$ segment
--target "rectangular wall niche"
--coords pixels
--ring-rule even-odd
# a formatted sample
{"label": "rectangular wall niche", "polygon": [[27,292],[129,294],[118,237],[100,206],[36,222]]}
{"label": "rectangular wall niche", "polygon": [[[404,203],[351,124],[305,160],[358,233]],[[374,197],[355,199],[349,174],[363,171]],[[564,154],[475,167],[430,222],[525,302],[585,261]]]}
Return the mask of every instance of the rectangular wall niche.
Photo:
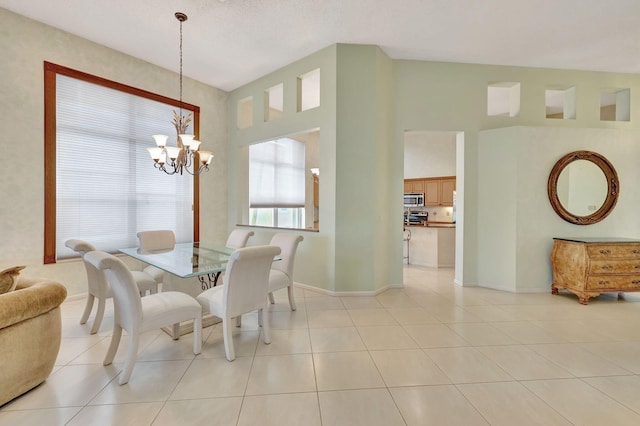
{"label": "rectangular wall niche", "polygon": [[320,106],[320,68],[313,70],[298,77],[297,82],[298,89],[297,93],[298,99],[297,111],[299,112],[315,108]]}
{"label": "rectangular wall niche", "polygon": [[488,84],[487,101],[487,116],[502,116],[515,117],[519,115],[520,109],[520,82],[497,82]]}
{"label": "rectangular wall niche", "polygon": [[265,109],[264,113],[265,121],[270,121],[279,118],[283,117],[283,87],[285,86],[281,83],[266,90],[264,98],[265,100]]}
{"label": "rectangular wall niche", "polygon": [[253,97],[249,96],[238,101],[237,110],[237,128],[242,129],[250,127],[253,125]]}
{"label": "rectangular wall niche", "polygon": [[630,89],[604,89],[601,91],[600,102],[600,121],[630,121]]}
{"label": "rectangular wall niche", "polygon": [[545,91],[546,118],[551,119],[565,119],[572,120],[576,119],[576,91],[575,87],[549,87]]}

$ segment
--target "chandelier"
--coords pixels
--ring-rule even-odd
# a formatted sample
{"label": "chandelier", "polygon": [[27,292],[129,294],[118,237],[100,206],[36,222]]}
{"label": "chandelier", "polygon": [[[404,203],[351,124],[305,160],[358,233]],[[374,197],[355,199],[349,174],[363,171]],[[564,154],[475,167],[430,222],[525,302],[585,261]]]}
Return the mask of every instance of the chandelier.
{"label": "chandelier", "polygon": [[180,87],[179,114],[174,109],[174,117],[172,121],[176,129],[177,137],[176,146],[167,146],[167,141],[170,136],[157,134],[153,136],[157,146],[148,149],[150,155],[154,162],[154,167],[170,175],[177,174],[182,175],[184,171],[192,175],[197,175],[204,171],[208,171],[208,167],[214,156],[212,152],[208,151],[199,151],[200,141],[194,140],[194,135],[186,134],[188,126],[192,119],[192,112],[187,116],[182,116],[182,89],[183,85],[182,60],[182,23],[188,19],[187,15],[181,12],[176,12],[175,17],[180,23]]}

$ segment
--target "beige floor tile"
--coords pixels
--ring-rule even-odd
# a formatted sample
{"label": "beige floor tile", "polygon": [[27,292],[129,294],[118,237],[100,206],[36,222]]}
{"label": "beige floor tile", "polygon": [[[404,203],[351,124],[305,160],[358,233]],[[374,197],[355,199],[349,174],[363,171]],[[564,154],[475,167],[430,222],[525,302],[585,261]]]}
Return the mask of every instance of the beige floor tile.
{"label": "beige floor tile", "polygon": [[252,426],[256,425],[267,426],[288,426],[286,425],[297,426],[301,425],[308,426],[321,425],[320,413],[317,392],[311,393],[303,393],[271,395],[249,396],[245,397],[242,406],[238,426]]}
{"label": "beige floor tile", "polygon": [[144,403],[109,405],[90,406],[82,409],[67,425],[70,426],[84,426],[88,425],[97,426],[128,425],[150,425],[162,407],[163,402],[150,402]]}
{"label": "beige floor tile", "polygon": [[384,382],[368,352],[356,352],[316,353],[313,355],[314,359],[317,384],[317,391],[370,388],[384,387]]}
{"label": "beige floor tile", "polygon": [[351,297],[342,297],[340,298],[344,307],[347,309],[382,309],[383,305],[374,298],[372,297],[362,297],[355,296]]}
{"label": "beige floor tile", "polygon": [[20,397],[2,407],[10,410],[19,409],[48,408],[60,407],[83,406],[89,403],[118,373],[120,369],[114,365],[106,366],[99,364],[89,364],[85,365],[74,365],[62,367],[52,375],[42,384]]}
{"label": "beige floor tile", "polygon": [[389,325],[398,325],[398,322],[384,309],[348,309],[348,312],[353,322],[357,326],[366,326]]}
{"label": "beige floor tile", "polygon": [[426,385],[447,384],[451,383],[447,377],[421,349],[409,349],[407,350],[399,350],[371,351],[370,354],[383,378],[388,388],[389,387]]}
{"label": "beige floor tile", "polygon": [[442,304],[438,306],[432,306],[427,308],[427,312],[434,317],[443,323],[475,322],[482,322],[482,320],[476,315],[458,306],[452,305],[443,306]]}
{"label": "beige floor tile", "polygon": [[548,343],[564,343],[566,340],[554,333],[538,326],[531,322],[523,321],[517,321],[513,322],[499,322],[491,323],[498,329],[507,334],[518,342],[525,344]]}
{"label": "beige floor tile", "polygon": [[631,371],[624,369],[604,358],[594,354],[574,343],[565,343],[563,344],[546,344],[528,345],[528,347],[548,359],[561,366],[575,376],[580,377],[586,377],[616,375],[624,375],[631,374]]}
{"label": "beige floor tile", "polygon": [[502,425],[506,426],[517,425],[521,426],[530,425],[542,425],[546,426],[559,425],[572,425],[567,420],[518,382],[499,382],[501,383],[459,384],[458,388],[491,425]]}
{"label": "beige floor tile", "polygon": [[271,343],[265,346],[261,340],[257,346],[256,356],[290,354],[311,353],[311,345],[308,329],[273,329],[271,332]]}
{"label": "beige floor tile", "polygon": [[316,386],[314,370],[313,359],[311,354],[298,354],[294,355],[279,355],[259,357],[255,357],[245,393],[247,395],[256,395],[282,393],[307,392],[316,391]]}
{"label": "beige floor tile", "polygon": [[[63,365],[67,364],[86,352],[94,346],[100,343],[103,339],[107,340],[106,347],[111,339],[94,335],[90,337],[79,337],[63,338],[60,347],[56,361],[56,365]],[[95,363],[102,363],[106,350],[101,354],[101,359],[95,358]]]}
{"label": "beige floor tile", "polygon": [[321,352],[357,351],[366,349],[358,331],[355,327],[343,327],[339,328],[323,328],[309,329],[312,350],[314,353]]}
{"label": "beige floor tile", "polygon": [[404,327],[397,325],[399,326],[369,326],[357,327],[358,330],[366,346],[370,350],[401,349],[419,348],[417,342],[402,328]]}
{"label": "beige floor tile", "polygon": [[600,426],[604,425],[629,426],[640,424],[640,414],[636,413],[610,398],[603,393],[579,379],[557,379],[553,380],[527,381],[521,383],[572,423],[578,425],[587,425]]}
{"label": "beige floor tile", "polygon": [[[233,333],[233,339],[234,349],[236,357],[254,356],[258,344],[263,345],[259,331],[242,331],[240,328],[234,327]],[[197,356],[200,358],[226,358],[224,343],[223,332],[221,327],[217,327],[203,344],[201,354]]]}
{"label": "beige floor tile", "polygon": [[504,381],[512,381],[513,377],[508,374],[496,364],[481,353],[478,349],[470,347],[461,347],[459,348],[451,348],[425,349],[425,352],[448,377],[454,383],[470,383]]}
{"label": "beige floor tile", "polygon": [[636,375],[634,376],[594,377],[582,379],[587,383],[599,390],[620,403],[640,414],[640,389],[640,377]]}
{"label": "beige floor tile", "polygon": [[503,309],[499,306],[489,305],[480,305],[476,306],[464,306],[464,311],[468,312],[478,318],[482,321],[488,322],[511,321],[516,321],[520,319],[514,314]]}
{"label": "beige floor tile", "polygon": [[386,308],[394,308],[398,309],[409,308],[416,308],[420,306],[410,297],[400,290],[391,289],[375,297],[375,298],[380,304]]}
{"label": "beige floor tile", "polygon": [[[104,338],[81,353],[70,361],[69,364],[85,364],[92,363],[101,365],[111,342],[111,336]],[[138,356],[141,356],[147,346],[162,334],[164,334],[160,329],[140,334]],[[125,332],[123,332],[114,361],[114,363],[122,363],[126,358],[130,338]],[[171,341],[173,340],[164,335]]]}
{"label": "beige floor tile", "polygon": [[239,397],[232,398],[219,398],[173,401],[167,401],[157,417],[153,422],[153,426],[170,426],[181,425],[204,426],[219,426],[236,425],[243,399]]}
{"label": "beige floor tile", "polygon": [[395,319],[399,324],[404,325],[410,325],[440,323],[440,321],[433,316],[429,314],[425,308],[414,308],[402,309],[392,308],[387,310]]}
{"label": "beige floor tile", "polygon": [[305,304],[307,312],[318,310],[344,310],[344,306],[340,298],[336,297],[323,295],[318,295],[320,296],[305,298]]}
{"label": "beige floor tile", "polygon": [[468,346],[469,343],[447,326],[443,324],[424,324],[422,325],[407,325],[403,327],[406,331],[418,344],[422,348],[453,347]]}
{"label": "beige floor tile", "polygon": [[580,343],[579,346],[601,357],[602,358],[636,374],[640,374],[640,350],[640,342],[601,342],[596,343]]}
{"label": "beige floor tile", "polygon": [[171,400],[223,397],[240,396],[244,395],[253,360],[251,357],[237,357],[232,363],[223,358],[205,359],[198,358],[193,361],[169,398]]}
{"label": "beige floor tile", "polygon": [[20,410],[12,411],[0,409],[0,425],[37,426],[49,425],[54,426],[62,426],[67,424],[83,407],[63,407],[61,408],[42,409]]}
{"label": "beige floor tile", "polygon": [[559,378],[570,378],[574,377],[570,372],[537,353],[526,346],[522,345],[514,345],[510,346],[486,346],[476,348],[482,353],[494,362],[517,380],[529,380]]}
{"label": "beige floor tile", "polygon": [[117,404],[122,403],[137,403],[159,401],[163,401],[167,399],[191,363],[191,361],[183,360],[178,361],[158,361],[136,362],[128,384],[120,386],[117,379],[112,381],[90,402],[90,405]]}
{"label": "beige floor tile", "polygon": [[405,424],[387,389],[367,389],[363,390],[356,390],[325,392],[319,392],[320,408],[323,424],[339,426],[392,426]]}
{"label": "beige floor tile", "polygon": [[346,310],[342,309],[337,309],[333,310],[317,310],[307,311],[309,328],[343,327],[349,327],[354,325],[353,321]]}
{"label": "beige floor tile", "polygon": [[426,386],[391,388],[390,391],[404,419],[409,426],[437,425],[442,426],[474,426],[489,425],[482,416],[464,396],[452,385]]}
{"label": "beige floor tile", "polygon": [[509,345],[518,343],[512,338],[491,325],[487,323],[453,323],[448,325],[448,327],[465,339],[471,346],[502,345]]}
{"label": "beige floor tile", "polygon": [[551,332],[569,342],[582,342],[605,341],[612,341],[611,336],[605,333],[599,333],[595,331],[593,327],[586,325],[584,320],[568,320],[562,321],[554,320],[552,321],[532,321],[533,324]]}
{"label": "beige floor tile", "polygon": [[308,328],[307,314],[306,310],[297,309],[296,311],[281,311],[271,312],[269,320],[271,329],[291,329]]}

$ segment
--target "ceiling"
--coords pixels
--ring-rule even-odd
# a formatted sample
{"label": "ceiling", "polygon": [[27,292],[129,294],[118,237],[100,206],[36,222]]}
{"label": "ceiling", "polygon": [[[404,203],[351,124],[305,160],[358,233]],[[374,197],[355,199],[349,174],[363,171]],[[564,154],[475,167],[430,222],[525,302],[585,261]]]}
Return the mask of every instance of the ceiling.
{"label": "ceiling", "polygon": [[179,23],[174,16],[175,11],[185,12],[190,18],[183,24],[183,75],[229,91],[334,43],[374,44],[380,46],[391,58],[632,73],[640,73],[640,0],[298,0],[0,0],[0,7],[10,10],[176,72],[179,68]]}

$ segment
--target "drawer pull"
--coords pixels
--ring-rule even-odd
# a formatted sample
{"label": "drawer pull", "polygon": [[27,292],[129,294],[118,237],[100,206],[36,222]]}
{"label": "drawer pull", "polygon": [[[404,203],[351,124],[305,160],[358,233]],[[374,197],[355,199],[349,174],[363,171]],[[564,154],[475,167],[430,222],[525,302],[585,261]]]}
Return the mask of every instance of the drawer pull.
{"label": "drawer pull", "polygon": [[631,252],[634,254],[640,254],[640,249],[635,249]]}
{"label": "drawer pull", "polygon": [[[612,265],[603,265],[602,268],[604,270],[610,271],[611,270],[614,268]],[[638,266],[639,268],[640,266],[640,265]]]}
{"label": "drawer pull", "polygon": [[609,281],[602,281],[602,280],[597,283],[600,285],[608,285],[609,283]]}
{"label": "drawer pull", "polygon": [[611,254],[611,250],[607,249],[602,249],[598,251],[600,252],[598,253],[603,254]]}
{"label": "drawer pull", "polygon": [[638,285],[636,284],[640,284],[640,280],[634,280],[633,279],[632,284]]}
{"label": "drawer pull", "polygon": [[640,265],[635,265],[634,268],[636,269],[640,269]]}

